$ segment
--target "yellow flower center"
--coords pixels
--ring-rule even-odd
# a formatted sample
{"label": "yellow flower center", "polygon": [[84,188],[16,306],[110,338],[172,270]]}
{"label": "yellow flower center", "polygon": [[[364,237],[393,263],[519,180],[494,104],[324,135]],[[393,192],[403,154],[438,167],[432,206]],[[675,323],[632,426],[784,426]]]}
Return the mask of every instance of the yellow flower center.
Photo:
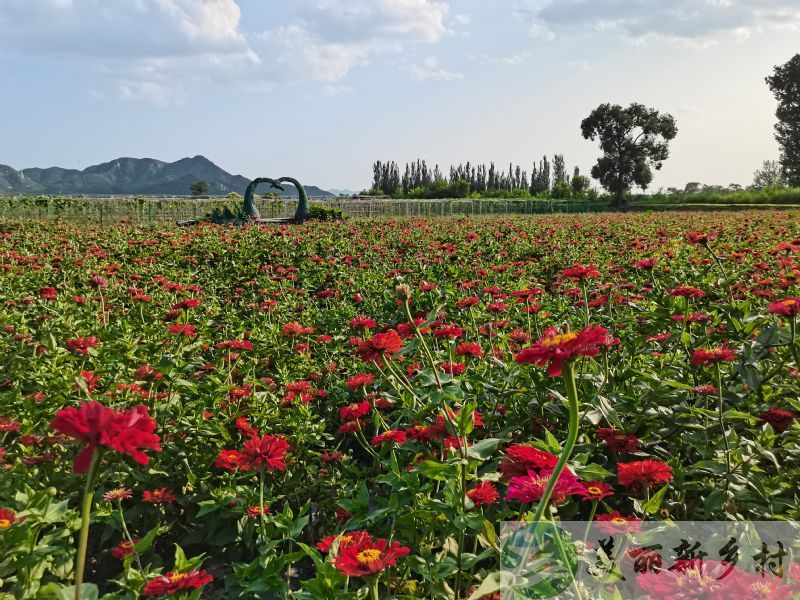
{"label": "yellow flower center", "polygon": [[751,585],[751,589],[757,597],[762,597],[767,598],[768,596],[773,590],[772,586],[768,584],[764,583],[755,583]]}
{"label": "yellow flower center", "polygon": [[695,569],[688,569],[676,580],[678,586],[683,588],[692,587],[696,587],[702,589],[707,587],[715,580],[710,577],[703,576],[699,570]]}
{"label": "yellow flower center", "polygon": [[599,487],[593,486],[587,488],[587,492],[591,495],[596,496],[602,495],[602,491]]}
{"label": "yellow flower center", "polygon": [[365,565],[370,563],[379,559],[381,555],[381,551],[377,549],[367,549],[362,551],[357,554],[357,560],[360,564]]}
{"label": "yellow flower center", "polygon": [[620,517],[616,517],[611,520],[612,524],[618,527],[624,527],[626,526],[628,522],[626,519]]}
{"label": "yellow flower center", "polygon": [[11,521],[7,519],[0,519],[0,529],[5,529],[10,527],[11,525]]}
{"label": "yellow flower center", "polygon": [[339,541],[340,545],[346,544],[350,542],[352,540],[352,536],[348,535],[342,535],[344,536],[340,536]]}
{"label": "yellow flower center", "polygon": [[783,301],[783,304],[788,307],[795,306],[797,303],[797,301],[793,299],[787,299]]}
{"label": "yellow flower center", "polygon": [[181,581],[187,577],[187,573],[174,573],[168,577],[171,583],[175,583]]}
{"label": "yellow flower center", "polygon": [[554,348],[574,340],[578,337],[577,333],[573,332],[567,332],[569,333],[554,335],[556,336],[548,337],[544,338],[541,342],[542,345],[547,348]]}

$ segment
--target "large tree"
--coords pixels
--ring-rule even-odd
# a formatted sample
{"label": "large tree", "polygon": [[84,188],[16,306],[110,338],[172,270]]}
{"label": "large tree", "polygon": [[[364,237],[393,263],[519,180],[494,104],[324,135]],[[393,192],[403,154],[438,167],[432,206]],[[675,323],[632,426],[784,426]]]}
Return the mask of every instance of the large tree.
{"label": "large tree", "polygon": [[608,103],[599,106],[581,124],[583,137],[592,140],[598,139],[603,153],[590,173],[606,189],[614,195],[614,205],[625,206],[625,194],[634,184],[645,190],[653,178],[652,168],[659,170],[669,155],[668,147],[669,141],[675,138],[678,130],[674,118],[668,114],[663,114],[635,102],[626,108]]}
{"label": "large tree", "polygon": [[800,187],[800,54],[797,54],[785,64],[775,67],[772,76],[767,77],[766,81],[778,102],[776,114],[778,122],[775,126],[776,132],[775,136],[781,147],[780,162],[786,182],[793,187]]}

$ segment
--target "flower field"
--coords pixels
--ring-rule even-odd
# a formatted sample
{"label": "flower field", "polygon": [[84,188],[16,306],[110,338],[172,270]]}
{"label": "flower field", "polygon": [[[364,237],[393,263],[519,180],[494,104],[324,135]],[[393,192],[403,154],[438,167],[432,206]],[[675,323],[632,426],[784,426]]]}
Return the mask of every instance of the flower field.
{"label": "flower field", "polygon": [[[102,229],[33,223],[0,226],[0,598],[493,598],[499,587],[501,521],[586,520],[621,529],[639,521],[798,519],[800,376],[800,212],[749,211],[732,213],[663,213],[373,220],[256,228],[156,228],[124,223]],[[760,580],[762,598],[791,598],[800,580]],[[651,598],[704,597],[683,595],[662,586]],[[637,593],[644,599],[652,590],[645,574]],[[712,580],[699,574],[696,589]]]}

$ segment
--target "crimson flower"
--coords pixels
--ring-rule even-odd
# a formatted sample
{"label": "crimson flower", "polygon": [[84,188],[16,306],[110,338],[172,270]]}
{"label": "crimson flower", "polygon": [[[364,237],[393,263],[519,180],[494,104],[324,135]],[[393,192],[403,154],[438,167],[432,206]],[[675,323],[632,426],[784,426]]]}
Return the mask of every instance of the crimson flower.
{"label": "crimson flower", "polygon": [[562,374],[563,363],[570,361],[580,356],[593,356],[597,354],[601,347],[605,346],[609,339],[609,333],[605,328],[590,324],[579,332],[570,332],[559,334],[555,328],[545,330],[545,335],[532,346],[524,349],[514,357],[518,364],[534,364],[540,366],[548,365],[547,374],[551,377],[556,377]]}
{"label": "crimson flower", "polygon": [[[522,503],[531,503],[541,500],[552,476],[553,470],[548,469],[539,471],[529,470],[525,476],[512,478],[505,496],[505,501],[516,500]],[[577,477],[566,468],[560,475],[553,490],[553,503],[563,502],[569,495],[581,494],[584,490]]]}
{"label": "crimson flower", "polygon": [[772,314],[780,315],[793,318],[800,315],[800,298],[796,297],[787,298],[770,303],[767,310]]}
{"label": "crimson flower", "polygon": [[406,432],[401,430],[390,430],[382,434],[375,436],[371,441],[371,445],[375,447],[380,447],[384,442],[395,443],[400,445],[404,444],[407,438]]}
{"label": "crimson flower", "polygon": [[773,407],[759,415],[759,426],[768,423],[771,425],[773,430],[777,433],[782,433],[788,429],[795,417],[793,412]]}
{"label": "crimson flower", "polygon": [[339,551],[334,564],[341,573],[351,577],[364,577],[376,575],[390,566],[394,566],[399,559],[410,553],[410,548],[403,546],[398,542],[389,543],[386,539],[380,539],[374,540],[371,536],[367,535],[359,540],[339,547]]}
{"label": "crimson flower", "polygon": [[618,430],[614,428],[598,428],[596,431],[596,437],[607,445],[615,453],[620,454],[628,452],[635,452],[639,446],[639,441],[636,436]]}
{"label": "crimson flower", "polygon": [[185,324],[179,324],[170,325],[168,329],[169,333],[177,336],[181,335],[185,337],[192,338],[197,337],[197,334],[195,326],[189,323]]}
{"label": "crimson flower", "polygon": [[367,414],[372,410],[372,406],[368,400],[361,401],[363,402],[350,404],[340,409],[339,415],[341,420],[346,421],[354,421]]}
{"label": "crimson flower", "polygon": [[289,448],[288,442],[282,437],[270,434],[259,437],[254,435],[244,443],[242,451],[242,456],[239,468],[243,470],[255,470],[262,468],[271,473],[277,469],[281,471],[287,469],[284,461],[285,455]]}
{"label": "crimson flower", "polygon": [[707,349],[698,349],[694,350],[691,359],[691,363],[696,366],[709,367],[722,362],[730,362],[735,360],[737,356],[735,351],[723,345]]}
{"label": "crimson flower", "polygon": [[142,500],[145,502],[155,504],[171,504],[175,502],[176,498],[173,492],[165,488],[161,488],[148,491],[144,491]]}
{"label": "crimson flower", "polygon": [[613,495],[613,491],[610,485],[599,481],[585,482],[583,491],[577,493],[585,500],[590,500],[597,501]]}
{"label": "crimson flower", "polygon": [[351,531],[349,532],[333,536],[327,536],[318,542],[316,546],[320,551],[326,553],[330,552],[335,542],[338,542],[338,548],[340,549],[351,544],[358,544],[366,540],[371,539],[367,531]]}
{"label": "crimson flower", "polygon": [[88,470],[94,450],[98,447],[111,449],[131,457],[140,464],[147,464],[149,460],[141,449],[150,449],[160,453],[159,436],[155,434],[156,422],[149,416],[147,407],[140,405],[128,411],[117,412],[95,401],[82,403],[80,408],[70,407],[60,410],[52,421],[51,426],[54,430],[86,444],[84,448],[74,459],[73,468],[74,473],[83,473]]}
{"label": "crimson flower", "polygon": [[360,373],[360,374],[350,377],[347,382],[347,387],[351,392],[357,389],[371,385],[375,381],[374,376],[368,373]]}
{"label": "crimson flower", "polygon": [[119,560],[123,560],[127,556],[134,555],[134,543],[127,540],[123,540],[118,543],[112,550],[112,556]]}
{"label": "crimson flower", "polygon": [[71,338],[66,340],[67,348],[82,355],[88,355],[88,350],[97,346],[99,342],[98,338],[94,336],[82,338]]}
{"label": "crimson flower", "polygon": [[57,296],[57,292],[56,288],[52,287],[42,287],[39,291],[40,297],[45,300],[54,300]]}
{"label": "crimson flower", "polygon": [[144,597],[172,596],[184,591],[200,589],[213,581],[213,576],[209,575],[205,570],[198,570],[194,569],[187,572],[169,572],[148,582],[143,591]]}
{"label": "crimson flower", "polygon": [[503,481],[509,481],[516,476],[525,476],[532,469],[544,469],[553,470],[558,461],[558,457],[552,454],[527,445],[512,445],[505,449],[506,456],[500,461],[499,469],[502,474]]}
{"label": "crimson flower", "polygon": [[462,343],[456,347],[455,353],[459,356],[466,356],[474,358],[479,358],[483,356],[483,351],[480,345],[476,343]]}
{"label": "crimson flower", "polygon": [[617,511],[607,514],[603,514],[596,516],[595,520],[599,528],[608,534],[613,535],[634,532],[640,528],[642,521],[625,517]]}
{"label": "crimson flower", "polygon": [[270,506],[266,504],[262,506],[256,505],[249,506],[247,510],[247,515],[251,517],[261,517],[262,515],[267,516],[270,512]]}
{"label": "crimson flower", "polygon": [[761,594],[751,595],[750,590],[742,589],[739,578],[732,572],[736,566],[726,562],[696,559],[686,560],[677,560],[670,569],[661,569],[657,571],[650,571],[638,575],[636,581],[639,587],[649,598],[677,600],[703,599],[712,600],[727,600],[732,597],[746,598],[767,597]]}
{"label": "crimson flower", "polygon": [[499,496],[497,489],[491,482],[483,481],[478,485],[467,491],[466,496],[473,502],[476,507],[495,503]]}
{"label": "crimson flower", "polygon": [[356,349],[357,356],[364,362],[374,362],[378,364],[382,364],[385,357],[390,356],[398,352],[403,346],[403,342],[396,330],[391,329],[385,332],[377,334],[366,340],[362,340]]}
{"label": "crimson flower", "polygon": [[0,531],[7,529],[13,525],[16,521],[16,516],[15,512],[4,508],[0,508]]}
{"label": "crimson flower", "polygon": [[651,489],[661,483],[667,483],[672,480],[672,467],[663,462],[654,460],[645,460],[625,463],[618,463],[618,480],[620,485],[637,490],[645,486]]}

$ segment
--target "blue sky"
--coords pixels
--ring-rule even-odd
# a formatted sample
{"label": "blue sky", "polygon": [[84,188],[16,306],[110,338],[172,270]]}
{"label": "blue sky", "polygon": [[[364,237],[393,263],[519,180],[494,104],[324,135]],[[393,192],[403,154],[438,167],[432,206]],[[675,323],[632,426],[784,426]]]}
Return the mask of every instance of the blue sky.
{"label": "blue sky", "polygon": [[170,160],[201,153],[227,170],[250,177],[292,175],[311,185],[356,189],[368,185],[374,159],[406,161],[419,157],[444,166],[468,160],[529,165],[543,154],[564,153],[568,164],[588,172],[598,153],[596,146],[580,137],[579,122],[601,102],[640,102],[675,115],[680,131],[662,172],[657,174],[653,187],[682,186],[688,181],[747,184],[763,160],[778,157],[772,133],[774,101],[763,81],[773,67],[799,52],[800,2],[791,0],[0,0],[0,163],[19,168],[38,166],[84,167],[120,156],[149,157]]}

